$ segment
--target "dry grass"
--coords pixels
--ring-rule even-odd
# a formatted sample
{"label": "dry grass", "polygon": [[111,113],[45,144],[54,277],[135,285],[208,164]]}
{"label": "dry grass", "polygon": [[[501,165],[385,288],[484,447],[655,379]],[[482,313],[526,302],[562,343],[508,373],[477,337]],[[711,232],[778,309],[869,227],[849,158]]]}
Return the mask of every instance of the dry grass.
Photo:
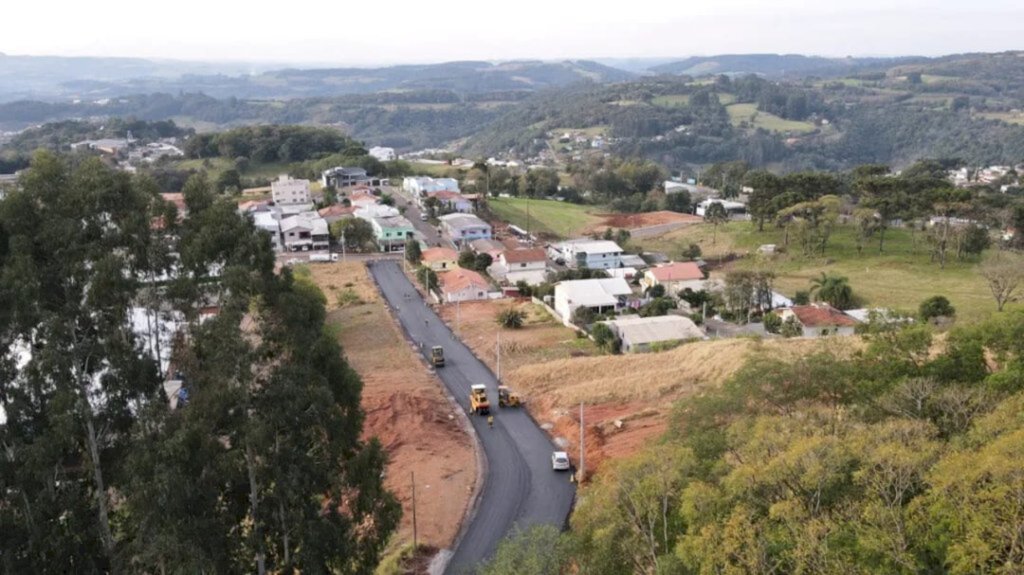
{"label": "dry grass", "polygon": [[852,338],[817,340],[762,340],[739,338],[695,342],[661,353],[579,358],[552,361],[518,367],[508,372],[507,381],[531,397],[549,397],[555,405],[569,406],[582,402],[589,404],[662,400],[674,400],[703,388],[718,386],[739,369],[747,358],[758,352],[770,353],[773,357],[795,357],[834,347],[837,353],[851,349]]}

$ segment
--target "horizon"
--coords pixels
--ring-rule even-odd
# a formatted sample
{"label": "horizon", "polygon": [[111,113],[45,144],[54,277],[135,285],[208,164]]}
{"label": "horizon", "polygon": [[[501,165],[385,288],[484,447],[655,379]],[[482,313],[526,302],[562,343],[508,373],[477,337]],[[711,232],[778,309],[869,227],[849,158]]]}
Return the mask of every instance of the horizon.
{"label": "horizon", "polygon": [[[195,0],[184,0],[161,16],[161,27],[152,27],[150,17],[132,10],[127,0],[112,0],[101,14],[85,4],[64,6],[64,17],[53,22],[46,6],[19,4],[9,8],[11,22],[49,22],[45,36],[34,26],[14,26],[6,32],[0,50],[7,55],[146,59],[184,62],[365,67],[469,61],[652,59],[680,59],[693,56],[736,54],[799,54],[833,58],[908,55],[931,57],[970,52],[1000,52],[1017,49],[1024,7],[1008,0],[984,0],[965,6],[951,0],[928,2],[921,0],[864,0],[855,6],[823,6],[808,0],[783,0],[769,7],[750,0],[724,0],[711,7],[665,6],[645,0],[627,10],[597,2],[581,7],[523,0],[501,13],[501,27],[466,0],[454,0],[428,6],[402,1],[389,6],[389,14],[401,14],[401,19],[385,19],[375,7],[322,5],[318,0],[294,0],[287,15],[261,11],[238,13],[237,7],[205,4]],[[334,21],[364,23],[363,28],[331,26]]]}

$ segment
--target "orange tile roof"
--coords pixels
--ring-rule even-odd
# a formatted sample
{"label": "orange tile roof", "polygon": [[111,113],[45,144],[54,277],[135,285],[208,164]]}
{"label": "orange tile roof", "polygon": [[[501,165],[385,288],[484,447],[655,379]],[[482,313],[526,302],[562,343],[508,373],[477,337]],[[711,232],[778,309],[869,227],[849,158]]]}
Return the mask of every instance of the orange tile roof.
{"label": "orange tile roof", "polygon": [[648,271],[660,282],[669,281],[684,281],[704,279],[704,274],[698,265],[693,262],[678,262],[654,268]]}
{"label": "orange tile roof", "polygon": [[801,324],[805,327],[830,327],[834,326],[847,327],[855,326],[858,322],[853,318],[827,304],[813,304],[815,305],[793,306],[791,310]]}
{"label": "orange tile roof", "polygon": [[459,291],[468,287],[475,287],[486,288],[490,286],[485,278],[475,271],[464,269],[459,269],[447,272],[438,275],[440,285],[443,292],[447,293]]}
{"label": "orange tile roof", "polygon": [[534,248],[530,249],[517,249],[505,251],[502,255],[507,263],[522,263],[544,261],[546,260],[546,255],[544,249],[540,248]]}
{"label": "orange tile roof", "polygon": [[329,217],[349,215],[354,213],[356,208],[354,207],[347,207],[340,205],[332,205],[319,210],[318,213],[321,217]]}
{"label": "orange tile roof", "polygon": [[453,249],[441,247],[433,247],[423,251],[422,254],[421,260],[425,262],[446,261],[457,261],[460,255]]}

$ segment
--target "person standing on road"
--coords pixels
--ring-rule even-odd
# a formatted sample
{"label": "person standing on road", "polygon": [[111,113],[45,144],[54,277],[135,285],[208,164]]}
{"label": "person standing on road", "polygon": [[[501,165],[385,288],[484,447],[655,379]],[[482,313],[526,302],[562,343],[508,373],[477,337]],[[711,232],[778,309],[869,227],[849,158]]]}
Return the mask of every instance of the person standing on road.
{"label": "person standing on road", "polygon": [[493,415],[489,415],[488,418],[488,426],[493,429],[493,425],[494,419]]}

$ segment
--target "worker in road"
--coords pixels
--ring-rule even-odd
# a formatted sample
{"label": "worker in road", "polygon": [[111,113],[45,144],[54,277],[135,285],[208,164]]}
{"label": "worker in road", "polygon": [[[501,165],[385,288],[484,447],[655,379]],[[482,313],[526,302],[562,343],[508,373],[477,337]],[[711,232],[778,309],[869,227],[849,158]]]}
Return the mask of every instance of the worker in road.
{"label": "worker in road", "polygon": [[488,418],[488,426],[493,429],[493,425],[494,419],[493,415],[489,415]]}

